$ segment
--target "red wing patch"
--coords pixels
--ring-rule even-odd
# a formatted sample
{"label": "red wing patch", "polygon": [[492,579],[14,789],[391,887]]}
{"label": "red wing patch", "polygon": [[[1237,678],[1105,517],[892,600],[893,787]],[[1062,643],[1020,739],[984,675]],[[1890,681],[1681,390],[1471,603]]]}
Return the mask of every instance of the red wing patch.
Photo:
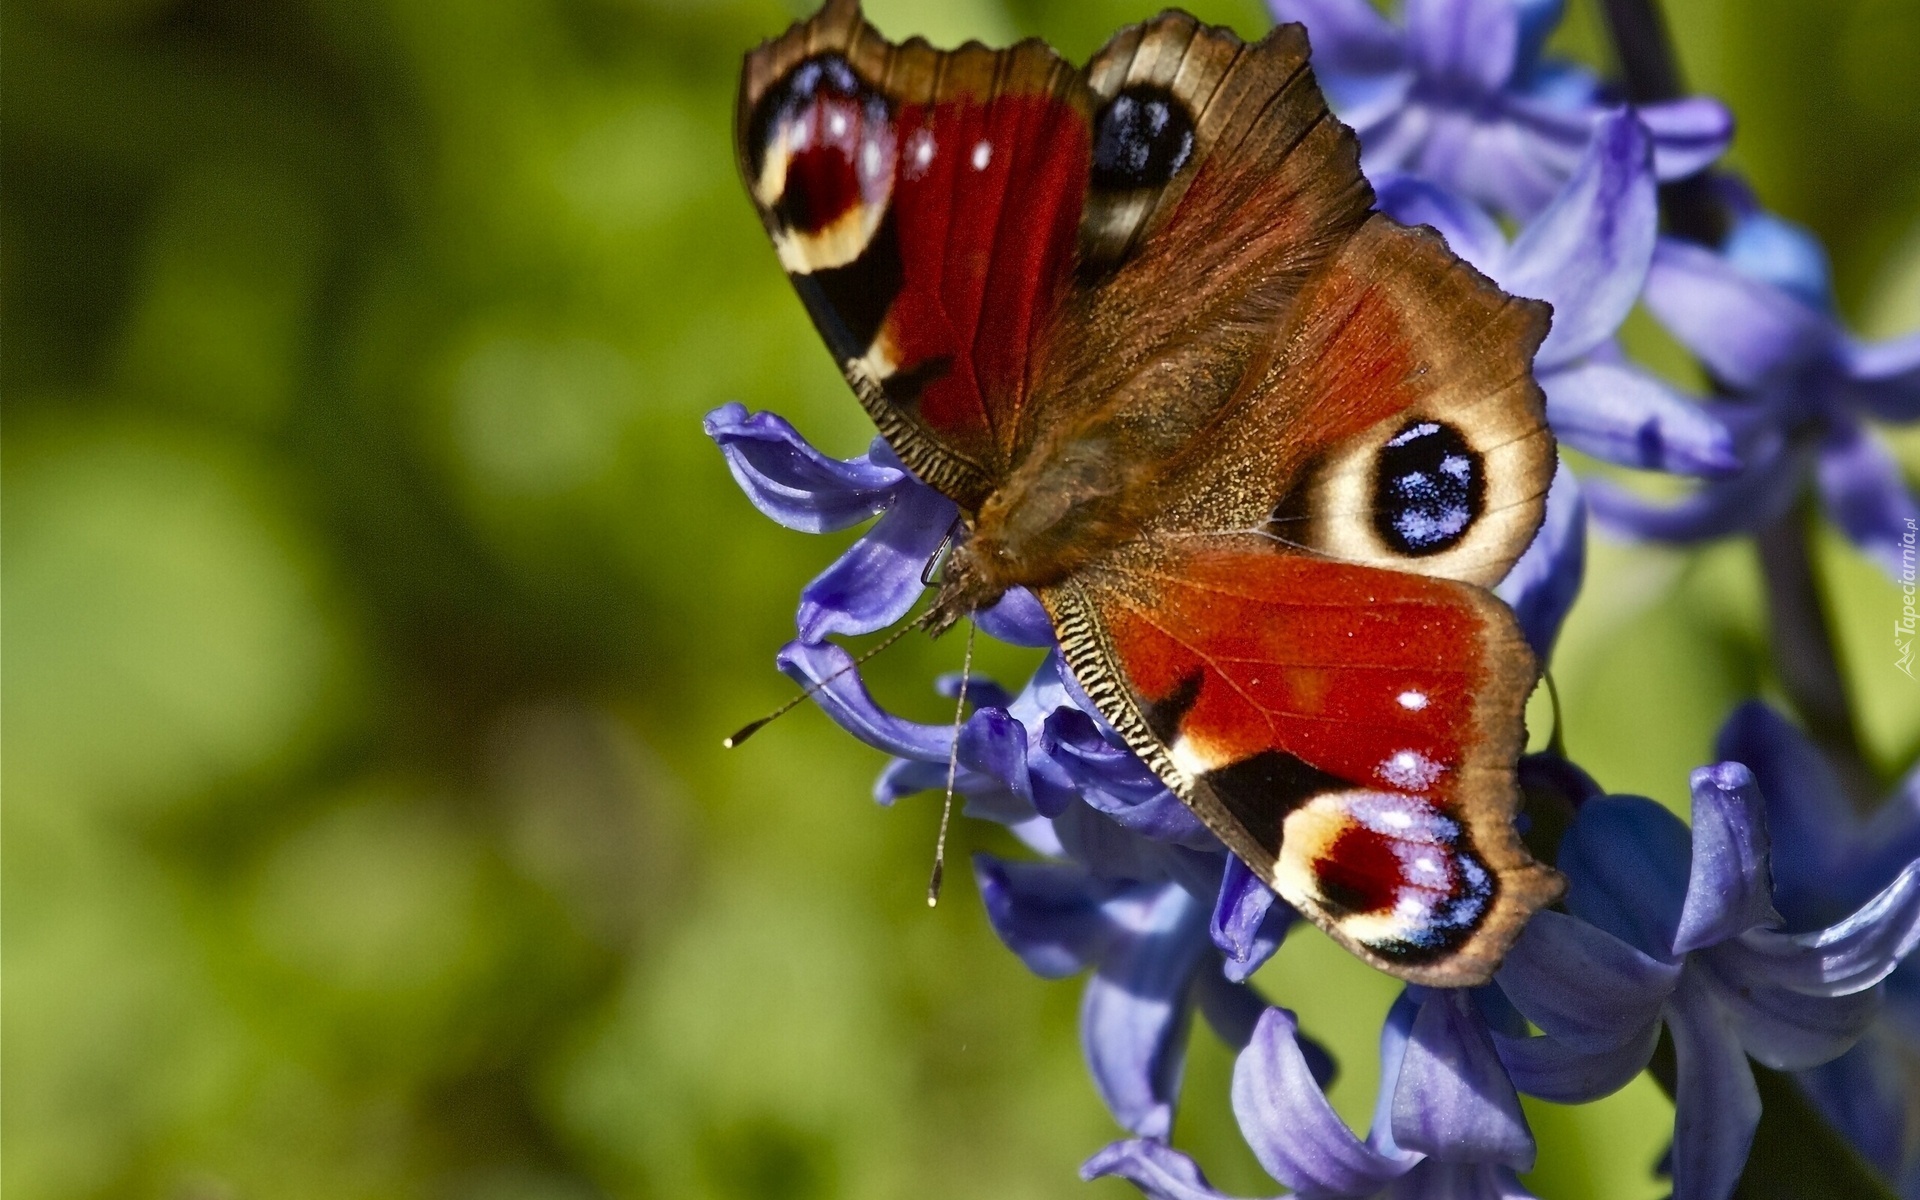
{"label": "red wing patch", "polygon": [[844,6],[833,6],[750,56],[743,77],[738,133],[741,168],[777,251],[834,356],[903,459],[926,480],[964,501],[1007,465],[1016,444],[1039,346],[1072,275],[1091,162],[1090,101],[1080,74],[1037,41],[995,52],[975,44],[944,54],[917,40],[891,47]]}
{"label": "red wing patch", "polygon": [[[1532,660],[1508,612],[1483,591],[1453,582],[1279,553],[1258,541],[1224,537],[1188,540],[1189,548],[1168,553],[1165,542],[1076,589],[1051,595],[1069,659],[1096,702],[1143,756],[1275,890],[1360,955],[1406,979],[1448,987],[1483,982],[1527,916],[1558,893],[1557,876],[1529,859],[1512,826],[1518,800],[1513,768],[1524,734],[1521,711],[1533,681]],[[1104,636],[1076,636],[1090,618]]]}

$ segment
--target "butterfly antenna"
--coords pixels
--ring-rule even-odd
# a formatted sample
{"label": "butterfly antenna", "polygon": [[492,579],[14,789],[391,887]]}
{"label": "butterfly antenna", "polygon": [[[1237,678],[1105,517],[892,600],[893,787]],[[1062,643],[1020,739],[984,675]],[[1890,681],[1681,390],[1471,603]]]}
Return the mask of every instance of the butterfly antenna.
{"label": "butterfly antenna", "polygon": [[944,797],[933,866],[927,892],[928,907],[937,906],[944,875],[944,856],[957,774],[959,740],[967,698],[974,644],[975,627],[970,618],[954,723],[954,735],[948,758]]}
{"label": "butterfly antenna", "polygon": [[864,652],[847,664],[807,687],[765,716],[747,724],[723,740],[722,746],[729,749],[735,748],[763,727],[791,710],[833,681],[854,670],[876,655],[890,647],[912,630],[924,627],[938,610],[929,609],[913,621],[899,628],[877,645]]}

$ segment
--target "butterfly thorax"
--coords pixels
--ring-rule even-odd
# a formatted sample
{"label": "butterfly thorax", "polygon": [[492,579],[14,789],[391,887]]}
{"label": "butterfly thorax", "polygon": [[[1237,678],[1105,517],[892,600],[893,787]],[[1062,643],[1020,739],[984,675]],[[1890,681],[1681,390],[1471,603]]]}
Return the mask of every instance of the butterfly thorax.
{"label": "butterfly thorax", "polygon": [[943,576],[937,607],[953,618],[994,603],[1012,587],[1042,588],[1064,581],[1138,532],[1143,499],[1152,468],[1124,452],[1120,440],[1110,428],[1093,427],[1042,440],[987,498],[971,520],[966,540],[955,549]]}

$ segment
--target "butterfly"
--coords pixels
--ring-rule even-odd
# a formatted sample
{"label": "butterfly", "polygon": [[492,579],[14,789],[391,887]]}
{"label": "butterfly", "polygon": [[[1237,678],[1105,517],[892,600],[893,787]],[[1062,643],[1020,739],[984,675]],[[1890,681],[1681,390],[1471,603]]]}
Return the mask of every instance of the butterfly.
{"label": "butterfly", "polygon": [[1374,213],[1353,133],[1330,114],[1312,75],[1305,30],[1285,24],[1254,44],[1175,10],[1120,31],[1081,69],[1035,39],[1002,50],[887,42],[848,0],[834,1],[746,56],[735,119],[739,168],[779,259],[858,399],[904,464],[958,505],[965,528],[942,573],[929,624],[936,632],[1020,586],[1039,596],[1077,683],[1124,742],[1272,890],[1366,962],[1420,985],[1467,986],[1486,982],[1530,915],[1562,892],[1561,876],[1531,858],[1515,831],[1524,706],[1538,669],[1511,612],[1489,592],[1538,532],[1556,459],[1531,361],[1550,323],[1547,305],[1505,295],[1426,231]]}

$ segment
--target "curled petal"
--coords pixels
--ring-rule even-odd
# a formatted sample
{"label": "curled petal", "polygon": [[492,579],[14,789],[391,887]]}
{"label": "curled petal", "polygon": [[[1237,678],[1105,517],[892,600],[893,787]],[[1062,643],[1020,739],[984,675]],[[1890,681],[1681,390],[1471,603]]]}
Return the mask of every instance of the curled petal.
{"label": "curled petal", "polygon": [[1687,544],[1760,528],[1778,518],[1796,498],[1806,477],[1811,452],[1804,448],[1790,448],[1748,462],[1738,475],[1701,486],[1679,502],[1667,503],[1644,499],[1606,479],[1588,479],[1585,493],[1591,513],[1601,524],[1625,536],[1658,542]]}
{"label": "curled petal", "polygon": [[1549,425],[1565,444],[1603,460],[1630,467],[1696,476],[1726,476],[1740,467],[1731,432],[1709,409],[1689,399],[1649,373],[1626,363],[1590,360],[1540,374],[1539,381],[1546,394]]}
{"label": "curled petal", "polygon": [[1537,355],[1537,368],[1544,370],[1566,365],[1594,349],[1613,335],[1638,297],[1652,256],[1658,223],[1657,202],[1647,133],[1630,109],[1619,109],[1598,121],[1581,162],[1554,200],[1521,230],[1496,278],[1509,292],[1548,301],[1553,307],[1552,329]]}
{"label": "curled petal", "polygon": [[1404,224],[1429,226],[1439,233],[1453,252],[1486,274],[1498,279],[1507,258],[1507,241],[1497,222],[1480,205],[1419,176],[1389,172],[1373,179],[1378,209]]}
{"label": "curled petal", "polygon": [[975,614],[975,620],[981,630],[998,640],[1021,646],[1044,647],[1053,645],[1055,640],[1050,618],[1036,597],[1028,589],[1016,587],[1010,590],[994,605]]}
{"label": "curled petal", "polygon": [[1570,882],[1565,905],[1572,914],[1657,959],[1668,959],[1686,894],[1690,848],[1688,829],[1677,817],[1653,801],[1635,796],[1604,796],[1585,801],[1562,841],[1556,864]]}
{"label": "curled petal", "polygon": [[1748,931],[1724,950],[1742,960],[1742,973],[1809,996],[1842,996],[1869,989],[1892,973],[1920,943],[1920,863],[1914,863],[1864,906],[1836,924],[1820,930],[1793,934],[1757,929]]}
{"label": "curled petal", "polygon": [[1820,448],[1817,463],[1817,481],[1827,513],[1853,543],[1872,558],[1898,582],[1912,566],[1912,544],[1904,540],[1920,523],[1920,507],[1907,487],[1899,464],[1875,437],[1855,422],[1845,421],[1832,431]]}
{"label": "curled petal", "polygon": [[1112,898],[1102,908],[1116,930],[1084,995],[1081,1013],[1082,1042],[1094,1084],[1118,1122],[1137,1135],[1163,1138],[1170,1134],[1191,1017],[1190,992],[1195,973],[1211,948],[1205,936],[1206,909],[1177,883],[1131,889]]}
{"label": "curled petal", "polygon": [[1132,1183],[1151,1200],[1232,1200],[1228,1196],[1213,1189],[1197,1165],[1189,1157],[1160,1141],[1151,1139],[1134,1139],[1110,1144],[1083,1164],[1080,1174],[1085,1181],[1107,1176],[1116,1176]]}
{"label": "curled petal", "polygon": [[[1850,873],[1841,869],[1843,861],[1851,857],[1858,824],[1837,773],[1799,729],[1762,701],[1749,701],[1738,707],[1721,728],[1716,744],[1716,757],[1748,765],[1765,799],[1773,852],[1770,863],[1775,899],[1791,928],[1807,929],[1827,923],[1836,914],[1828,909],[1834,890],[1848,885]],[[1841,911],[1865,898],[1864,890],[1842,900]]]}
{"label": "curled petal", "polygon": [[1732,113],[1721,101],[1708,97],[1690,97],[1642,106],[1637,113],[1652,136],[1654,168],[1659,179],[1665,181],[1683,178],[1704,169],[1725,154],[1736,127]]}
{"label": "curled petal", "polygon": [[[1033,805],[992,776],[969,769],[961,769],[955,776],[955,793],[969,797],[968,814],[1011,825],[1035,816]],[[946,778],[945,761],[937,762],[895,758],[885,767],[877,778],[873,791],[875,802],[888,808],[904,797],[925,791],[943,791]]]}
{"label": "curled petal", "polygon": [[865,743],[899,757],[945,763],[955,733],[950,725],[922,725],[895,716],[878,707],[865,687],[849,653],[834,643],[809,643],[796,641],[783,648],[775,660],[781,670],[804,687],[819,685],[812,698],[838,724]]}
{"label": "curled petal", "polygon": [[1497,1163],[1527,1171],[1533,1164],[1536,1149],[1512,1083],[1496,1052],[1490,1032],[1463,991],[1434,991],[1423,1001],[1411,1031],[1394,1092],[1392,1119],[1393,1141],[1401,1148],[1453,1161]]}
{"label": "curled petal", "polygon": [[952,501],[926,487],[901,487],[877,523],[837,560],[803,589],[795,623],[802,641],[818,642],[833,634],[862,634],[884,628],[903,618],[923,592],[922,572],[944,537],[957,511]]}
{"label": "curled petal", "polygon": [[1244,1139],[1268,1173],[1290,1187],[1308,1195],[1368,1196],[1405,1172],[1419,1159],[1416,1155],[1382,1153],[1354,1136],[1327,1101],[1296,1041],[1297,1022],[1286,1010],[1271,1007],[1261,1018],[1249,1044],[1236,1061],[1231,1097]]}
{"label": "curled petal", "polygon": [[1737,389],[1748,390],[1775,372],[1809,362],[1828,351],[1837,335],[1827,318],[1783,290],[1742,273],[1734,265],[1703,247],[1663,238],[1655,248],[1644,299],[1657,318],[1720,378]]}
{"label": "curled petal", "polygon": [[1539,534],[1496,589],[1496,594],[1511,607],[1534,653],[1543,662],[1547,662],[1562,625],[1579,591],[1584,575],[1586,538],[1586,511],[1577,478],[1563,462],[1557,468],[1548,496],[1545,519]]}
{"label": "curled petal", "polygon": [[1590,1102],[1615,1092],[1635,1078],[1648,1064],[1659,1039],[1660,1023],[1654,1019],[1613,1047],[1585,1052],[1551,1036],[1512,1038],[1496,1032],[1494,1038],[1500,1056],[1517,1090],[1558,1104],[1577,1104]]}
{"label": "curled petal", "polygon": [[1398,70],[1405,63],[1401,32],[1366,0],[1269,0],[1269,8],[1277,23],[1299,22],[1307,27],[1317,74],[1327,77],[1347,75],[1371,75]]}
{"label": "curled petal", "polygon": [[1064,978],[1085,969],[1104,949],[1113,931],[1102,906],[1118,892],[1120,884],[1095,878],[1081,868],[1072,865],[1007,861],[983,853],[974,855],[975,875],[990,923],[998,936],[1034,973],[1045,978]]}
{"label": "curled petal", "polygon": [[1743,1170],[1760,1117],[1760,1098],[1744,1052],[1703,981],[1696,981],[1689,971],[1668,1010],[1667,1023],[1674,1042],[1677,1072],[1675,1138],[1672,1152],[1673,1200],[1728,1200]]}
{"label": "curled petal", "polygon": [[1883,420],[1902,423],[1920,419],[1920,332],[1894,340],[1875,343],[1849,342],[1846,348],[1845,404]]}
{"label": "curled petal", "polygon": [[1582,1054],[1615,1048],[1653,1023],[1678,981],[1681,966],[1651,957],[1604,931],[1566,914],[1545,910],[1534,915],[1495,976],[1502,990],[1526,1018],[1548,1035]]}
{"label": "curled petal", "polygon": [[1770,844],[1766,822],[1766,805],[1751,772],[1741,763],[1727,762],[1692,772],[1692,827],[1689,886],[1672,947],[1675,956],[1726,941],[1747,930],[1781,923],[1771,901]]}
{"label": "curled petal", "polygon": [[1063,803],[1053,811],[1039,810],[1040,797],[1033,785],[1028,766],[1028,744],[1025,729],[1005,711],[998,708],[982,708],[970,716],[961,728],[958,759],[971,769],[988,775],[1004,784],[1025,802],[1050,818],[1065,808]]}
{"label": "curled petal", "polygon": [[902,486],[921,486],[897,466],[873,462],[866,456],[844,461],[823,455],[804,440],[785,420],[769,412],[749,414],[742,404],[728,403],[705,416],[704,431],[718,444],[737,483],[761,512],[787,528],[814,533],[843,529],[869,518],[887,506]]}
{"label": "curled petal", "polygon": [[1881,1010],[1884,995],[1878,987],[1840,996],[1810,996],[1776,985],[1751,957],[1733,953],[1724,945],[1695,956],[1699,974],[1711,981],[1714,996],[1749,1056],[1775,1069],[1800,1070],[1830,1061],[1852,1048]]}
{"label": "curled petal", "polygon": [[1489,92],[1496,92],[1511,78],[1516,65],[1520,34],[1518,14],[1510,0],[1407,0],[1404,11],[1408,53],[1425,76]]}
{"label": "curled petal", "polygon": [[1245,980],[1274,953],[1297,914],[1235,856],[1229,853],[1208,933],[1225,957],[1225,977],[1236,982]]}
{"label": "curled petal", "polygon": [[1534,1200],[1533,1194],[1523,1187],[1512,1170],[1495,1164],[1446,1162],[1432,1159],[1422,1163],[1392,1185],[1385,1194],[1387,1200]]}

